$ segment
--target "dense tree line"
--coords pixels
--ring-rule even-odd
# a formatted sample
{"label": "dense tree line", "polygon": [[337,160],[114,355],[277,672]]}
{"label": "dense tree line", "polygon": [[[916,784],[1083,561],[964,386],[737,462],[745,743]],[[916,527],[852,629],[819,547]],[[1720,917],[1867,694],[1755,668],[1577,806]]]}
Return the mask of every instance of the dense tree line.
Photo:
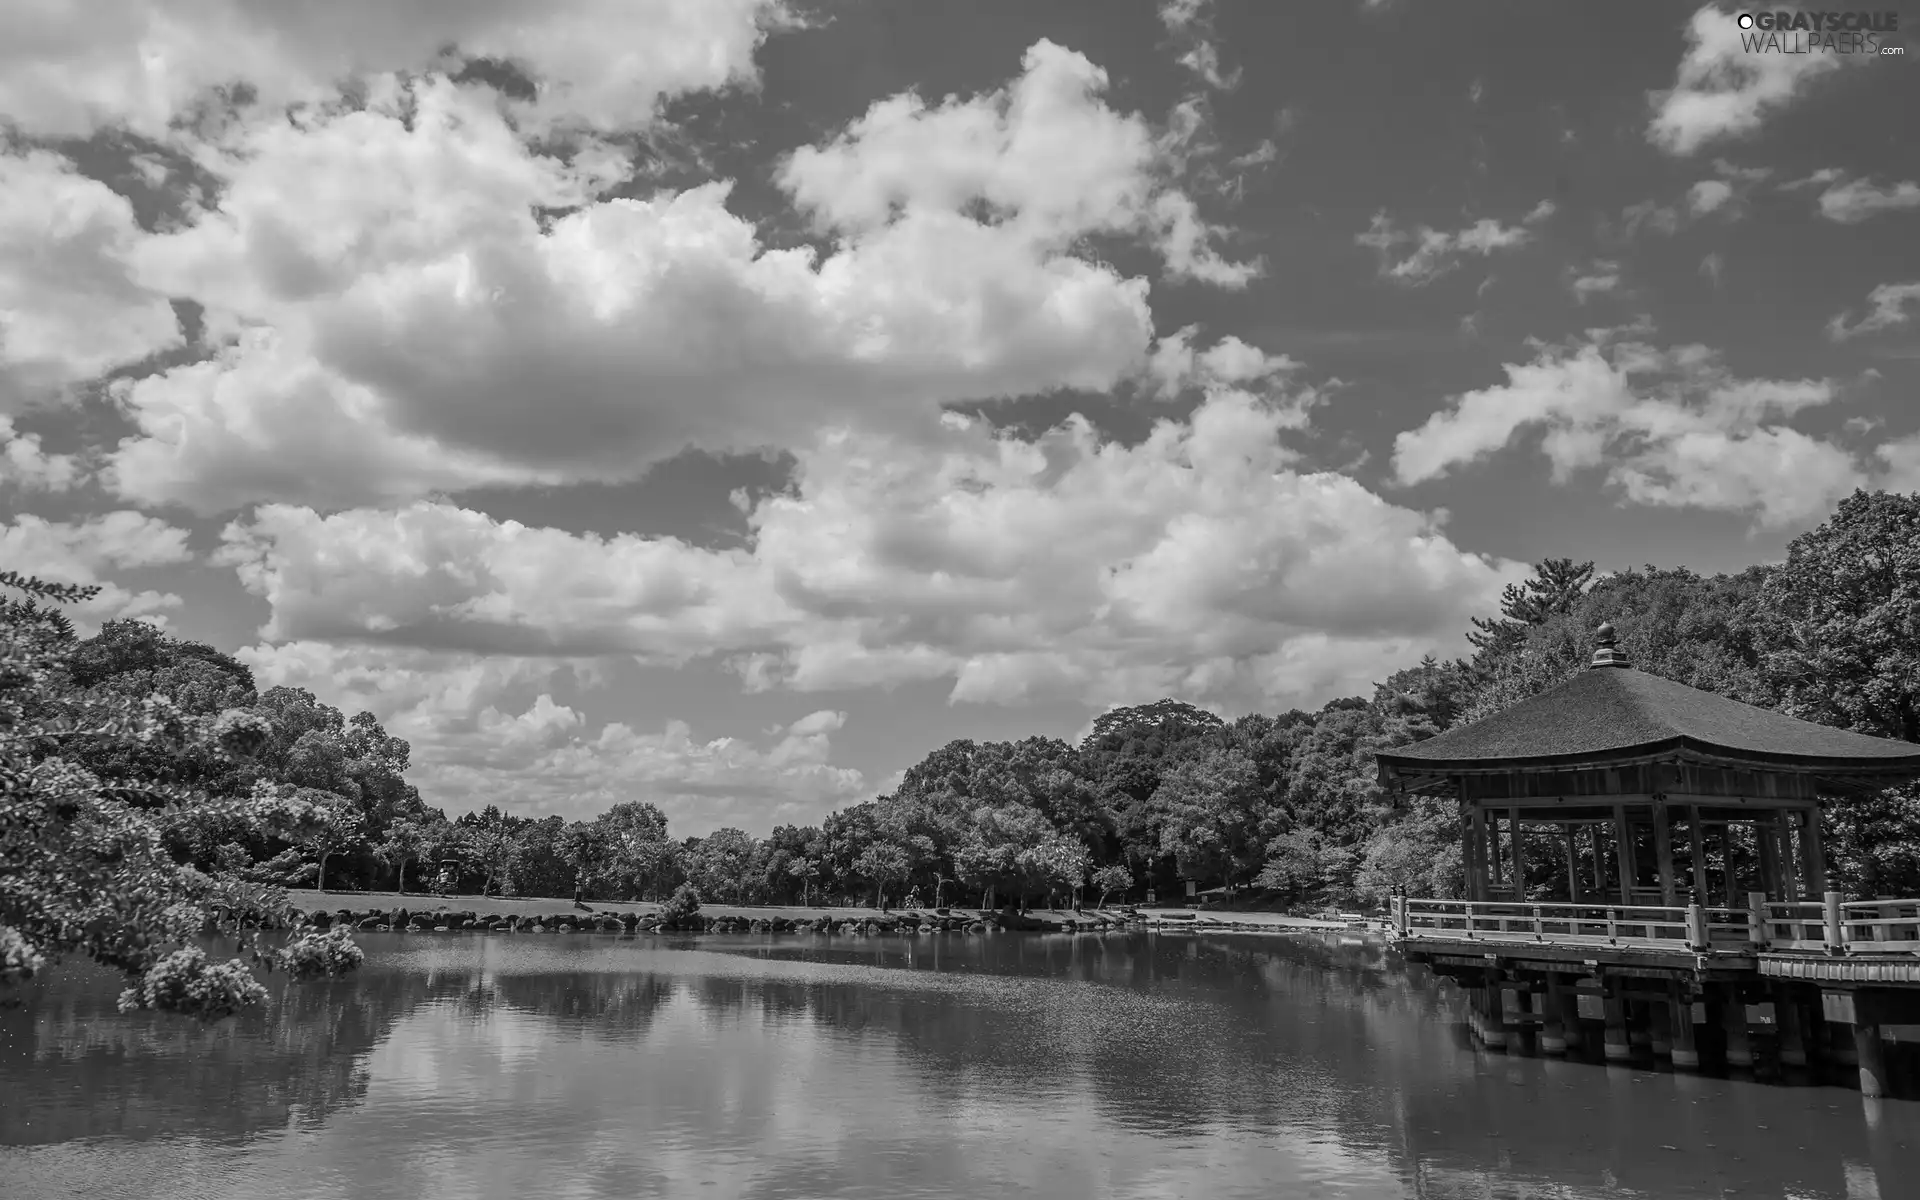
{"label": "dense tree line", "polygon": [[[6,608],[5,805],[0,822],[8,875],[0,883],[0,954],[24,963],[34,944],[137,965],[142,961],[42,914],[18,893],[15,856],[45,847],[65,808],[48,817],[35,779],[62,771],[68,793],[104,799],[162,787],[168,799],[118,802],[156,838],[149,861],[178,868],[200,902],[240,912],[274,888],[305,883],[603,899],[662,899],[688,883],[711,903],[916,902],[990,905],[1183,895],[1187,886],[1255,891],[1278,904],[1378,904],[1395,888],[1453,896],[1461,885],[1457,818],[1447,803],[1393,796],[1378,785],[1374,756],[1515,703],[1586,668],[1596,625],[1608,620],[1637,668],[1794,715],[1874,735],[1920,742],[1920,496],[1860,493],[1791,545],[1786,562],[1715,577],[1652,567],[1596,577],[1592,563],[1547,559],[1469,632],[1471,657],[1413,664],[1360,695],[1308,710],[1224,719],[1173,698],[1104,713],[1078,746],[1053,738],[945,744],[912,767],[894,792],[759,839],[736,829],[676,840],[655,805],[628,801],[584,822],[510,815],[491,805],[451,820],[404,781],[409,749],[364,712],[350,719],[300,689],[258,690],[243,663],[139,622],[119,621],[80,641],[41,593]],[[1837,884],[1860,894],[1920,894],[1920,793],[1910,788],[1831,804],[1829,840]],[[34,721],[100,708],[122,714],[107,736],[30,736]],[[1561,865],[1533,862],[1533,888],[1556,890]],[[94,922],[109,931],[137,914],[99,915]]]}

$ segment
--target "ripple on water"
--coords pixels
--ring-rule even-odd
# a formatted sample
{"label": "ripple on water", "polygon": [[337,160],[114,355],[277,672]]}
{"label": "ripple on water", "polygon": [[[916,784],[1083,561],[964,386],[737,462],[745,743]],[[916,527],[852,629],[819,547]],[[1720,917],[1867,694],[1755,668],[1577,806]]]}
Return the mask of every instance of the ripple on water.
{"label": "ripple on water", "polygon": [[1744,1194],[1850,1198],[1919,1148],[1912,1105],[1865,1121],[1858,1097],[1482,1056],[1457,1037],[1455,1004],[1371,949],[1312,939],[1210,937],[644,938],[368,937],[369,962],[354,981],[276,992],[271,1012],[210,1032],[113,1012],[111,994],[75,976],[39,992],[32,1012],[0,1015],[0,1196],[388,1197],[986,1197],[1337,1196],[1678,1196]]}

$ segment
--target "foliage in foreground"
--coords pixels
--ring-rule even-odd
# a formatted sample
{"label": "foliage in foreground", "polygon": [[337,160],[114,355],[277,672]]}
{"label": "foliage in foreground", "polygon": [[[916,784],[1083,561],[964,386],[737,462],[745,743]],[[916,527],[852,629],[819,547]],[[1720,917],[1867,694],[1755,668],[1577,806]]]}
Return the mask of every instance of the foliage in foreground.
{"label": "foliage in foreground", "polygon": [[[257,711],[220,705],[233,696],[210,671],[186,668],[178,691],[191,697],[186,705],[164,691],[122,689],[88,677],[100,640],[80,643],[59,606],[88,600],[96,592],[0,571],[0,734],[0,995],[8,994],[64,955],[80,955],[125,972],[132,982],[120,998],[123,1009],[152,1008],[216,1019],[262,1001],[266,992],[243,959],[214,963],[194,940],[207,935],[290,925],[294,915],[286,893],[239,844],[306,844],[325,836],[331,805],[313,791],[276,782],[251,764],[275,737],[274,723]],[[348,962],[340,950],[297,936],[289,946],[256,956],[268,967]],[[212,861],[195,862],[195,851],[216,848]]]}

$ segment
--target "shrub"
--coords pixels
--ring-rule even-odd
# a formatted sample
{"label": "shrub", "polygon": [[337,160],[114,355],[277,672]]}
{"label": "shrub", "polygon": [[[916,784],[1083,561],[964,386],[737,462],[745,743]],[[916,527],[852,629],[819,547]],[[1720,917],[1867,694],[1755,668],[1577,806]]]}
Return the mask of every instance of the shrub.
{"label": "shrub", "polygon": [[265,1001],[268,991],[254,978],[245,962],[236,959],[223,963],[210,963],[200,947],[187,947],[166,955],[148,969],[136,985],[122,991],[117,1005],[122,1012],[150,1009],[192,1015],[204,1020],[218,1020]]}
{"label": "shrub", "polygon": [[364,952],[353,940],[349,929],[343,925],[333,927],[326,932],[302,934],[271,955],[273,965],[288,972],[294,980],[304,980],[322,977],[332,978],[346,975],[359,967],[364,960]]}
{"label": "shrub", "polygon": [[664,904],[661,911],[661,918],[668,922],[677,922],[689,919],[699,912],[701,904],[701,898],[697,889],[690,883],[683,883]]}
{"label": "shrub", "polygon": [[0,986],[15,986],[30,979],[45,966],[45,957],[40,954],[14,929],[0,925]]}

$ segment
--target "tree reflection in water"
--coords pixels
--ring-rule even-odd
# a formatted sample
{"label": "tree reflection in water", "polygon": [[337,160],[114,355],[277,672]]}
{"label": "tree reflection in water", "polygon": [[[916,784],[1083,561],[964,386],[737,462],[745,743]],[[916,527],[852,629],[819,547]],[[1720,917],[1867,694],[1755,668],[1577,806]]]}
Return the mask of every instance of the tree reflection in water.
{"label": "tree reflection in water", "polygon": [[199,1188],[210,1195],[512,1195],[569,1181],[572,1193],[751,1196],[937,1194],[1160,1195],[1204,1177],[1209,1195],[1508,1196],[1695,1195],[1894,1196],[1892,1163],[1920,1152],[1920,1105],[1863,1105],[1846,1091],[1780,1088],[1480,1053],[1456,1034],[1460,1004],[1426,972],[1404,970],[1379,944],[1357,939],[1124,934],[906,938],[593,938],[369,937],[369,960],[356,979],[277,991],[270,1009],[214,1029],[113,1009],[115,979],[79,969],[50,976],[24,1011],[0,1013],[0,1165],[0,1193],[99,1161],[128,1178],[172,1160],[137,1150],[159,1138],[192,1138],[232,1149],[221,1170],[253,1191]]}

